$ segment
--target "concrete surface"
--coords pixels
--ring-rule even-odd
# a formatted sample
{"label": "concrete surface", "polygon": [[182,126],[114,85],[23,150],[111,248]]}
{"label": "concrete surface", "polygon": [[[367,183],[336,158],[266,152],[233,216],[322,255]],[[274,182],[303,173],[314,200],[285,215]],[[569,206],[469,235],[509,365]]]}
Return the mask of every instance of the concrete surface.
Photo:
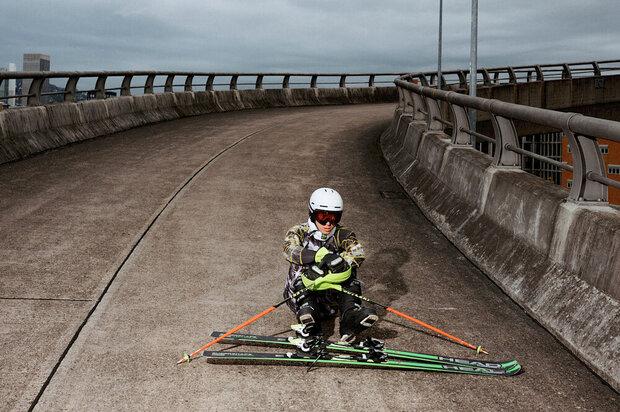
{"label": "concrete surface", "polygon": [[[1,311],[4,319],[1,338],[0,394],[5,410],[26,410],[35,399],[34,410],[386,410],[617,410],[620,397],[518,307],[452,245],[402,193],[382,159],[377,139],[389,124],[395,105],[389,104],[259,110],[214,114],[149,126],[77,144],[0,167]],[[182,355],[208,343],[210,330],[227,330],[280,301],[287,266],[280,253],[285,230],[306,218],[306,199],[315,187],[332,186],[343,194],[346,211],[342,222],[355,229],[369,256],[360,272],[365,295],[490,350],[492,360],[518,359],[526,372],[511,379],[410,372],[323,368],[307,373],[304,367],[212,365],[199,358],[189,364],[174,365]],[[383,311],[371,335],[387,340],[391,347],[473,358],[475,353]],[[283,306],[245,329],[248,333],[285,334],[295,318]],[[385,199],[380,192],[396,195]]]}
{"label": "concrete surface", "polygon": [[422,210],[459,249],[514,299],[618,391],[620,385],[620,212],[606,205],[589,205],[566,201],[568,191],[515,168],[493,167],[489,156],[469,148],[451,145],[449,137],[441,132],[426,132],[426,124],[418,120],[409,123],[396,112],[392,123],[382,137],[382,148],[393,173]]}
{"label": "concrete surface", "polygon": [[263,89],[163,93],[128,96],[102,100],[96,100],[28,107],[0,112],[0,164],[25,158],[31,155],[72,143],[131,129],[149,124],[203,114],[247,109],[317,105],[375,103],[395,102],[397,98],[395,86],[386,87]]}

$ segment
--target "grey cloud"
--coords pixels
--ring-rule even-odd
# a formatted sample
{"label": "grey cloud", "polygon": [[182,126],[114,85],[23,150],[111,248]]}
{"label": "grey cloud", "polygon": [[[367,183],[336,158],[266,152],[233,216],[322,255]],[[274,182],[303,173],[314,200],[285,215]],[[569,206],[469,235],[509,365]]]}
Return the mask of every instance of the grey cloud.
{"label": "grey cloud", "polygon": [[[56,0],[52,2],[40,0],[11,1],[3,5],[0,24],[12,28],[0,46],[0,67],[14,61],[21,67],[22,53],[37,52],[51,55],[53,70],[142,69],[220,71],[333,71],[337,72],[431,70],[437,63],[438,2],[434,0],[394,0],[382,2],[367,0],[265,0],[261,1],[249,0],[135,0],[131,1],[107,0]],[[620,58],[620,48],[615,41],[620,36],[620,29],[614,20],[620,11],[620,3],[616,1],[519,1],[480,1],[479,20],[479,66],[494,66]],[[444,0],[443,67],[447,69],[469,67],[470,1]]]}

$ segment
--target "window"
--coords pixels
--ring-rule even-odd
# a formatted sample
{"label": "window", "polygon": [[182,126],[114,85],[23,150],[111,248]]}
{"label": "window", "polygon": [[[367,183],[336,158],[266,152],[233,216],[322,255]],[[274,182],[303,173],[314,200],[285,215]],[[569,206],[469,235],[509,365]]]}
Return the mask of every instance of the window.
{"label": "window", "polygon": [[608,174],[613,175],[620,175],[620,165],[615,165],[609,164],[608,167]]}
{"label": "window", "polygon": [[567,181],[567,186],[569,189],[572,188],[572,180],[570,179],[568,180]]}
{"label": "window", "polygon": [[[599,145],[601,153],[604,154],[608,154],[609,152],[609,150],[608,145]],[[572,153],[570,145],[567,145],[568,153]]]}

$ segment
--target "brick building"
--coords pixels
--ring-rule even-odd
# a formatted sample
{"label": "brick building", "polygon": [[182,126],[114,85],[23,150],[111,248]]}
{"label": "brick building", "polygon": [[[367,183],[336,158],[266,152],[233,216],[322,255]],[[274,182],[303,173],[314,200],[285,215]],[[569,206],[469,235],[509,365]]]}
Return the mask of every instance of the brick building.
{"label": "brick building", "polygon": [[[603,157],[607,171],[607,177],[620,182],[620,143],[601,139],[598,139],[598,141]],[[572,166],[572,156],[567,138],[563,136],[562,143],[562,160]],[[620,190],[609,186],[609,204],[620,205]],[[561,183],[563,187],[571,188],[573,176],[572,172],[566,171],[562,171],[561,176]]]}

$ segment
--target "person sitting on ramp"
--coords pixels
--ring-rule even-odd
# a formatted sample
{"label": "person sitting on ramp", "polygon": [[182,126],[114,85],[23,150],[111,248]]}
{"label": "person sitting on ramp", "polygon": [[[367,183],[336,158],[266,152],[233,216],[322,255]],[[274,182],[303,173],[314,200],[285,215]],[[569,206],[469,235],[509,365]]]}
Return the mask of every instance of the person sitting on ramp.
{"label": "person sitting on ramp", "polygon": [[343,200],[336,190],[328,188],[319,188],[312,193],[308,204],[309,218],[306,222],[293,226],[286,234],[283,251],[285,259],[290,263],[289,270],[284,292],[284,298],[288,298],[296,292],[311,287],[309,289],[287,303],[296,316],[301,325],[296,331],[299,337],[323,337],[321,322],[335,316],[339,311],[339,324],[340,340],[351,344],[357,335],[374,324],[379,319],[374,309],[361,306],[361,300],[354,296],[340,292],[340,287],[361,296],[361,285],[356,276],[356,271],[365,258],[365,254],[353,231],[339,224],[343,211]]}

